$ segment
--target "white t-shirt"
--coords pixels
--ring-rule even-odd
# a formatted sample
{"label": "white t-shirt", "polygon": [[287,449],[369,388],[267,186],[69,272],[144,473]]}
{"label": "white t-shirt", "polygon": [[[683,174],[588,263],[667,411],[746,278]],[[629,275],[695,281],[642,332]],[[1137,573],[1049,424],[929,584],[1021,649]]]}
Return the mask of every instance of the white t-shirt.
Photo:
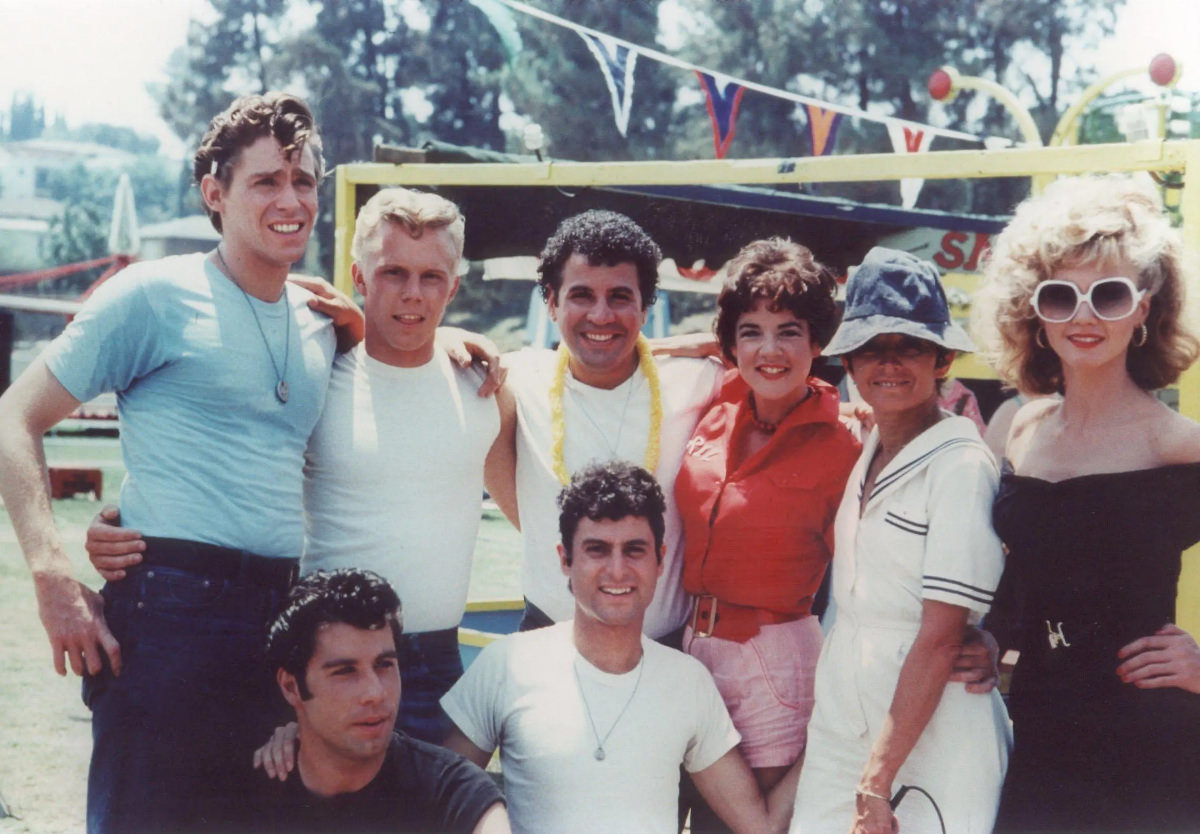
{"label": "white t-shirt", "polygon": [[[709,673],[696,659],[642,637],[643,657],[639,667],[620,675],[604,673],[582,658],[575,648],[571,620],[551,627],[513,635],[487,646],[441,703],[450,718],[470,741],[485,752],[500,748],[509,814],[514,832],[569,834],[603,832],[674,834],[677,830],[679,765],[693,773],[708,768],[741,741]],[[604,740],[604,760],[596,759],[597,735]]]}
{"label": "white t-shirt", "polygon": [[[521,579],[524,596],[558,623],[574,616],[574,601],[560,568],[556,549],[560,540],[556,499],[563,486],[554,474],[551,444],[550,392],[557,361],[556,352],[529,348],[506,356],[507,382],[516,400],[518,417],[516,478],[524,552]],[[689,439],[699,420],[718,394],[722,367],[714,360],[668,358],[657,361],[662,399],[662,417],[659,460],[655,474],[666,499],[664,571],[644,621],[644,633],[658,639],[683,625],[688,614],[688,599],[682,588],[682,526],[674,499],[674,483]],[[593,462],[620,458],[643,466],[649,431],[651,399],[647,380],[640,367],[628,380],[611,390],[581,384],[568,373],[562,398],[565,429],[564,460],[570,474]]]}
{"label": "white t-shirt", "polygon": [[453,628],[460,622],[468,592],[470,570],[479,523],[485,459],[499,431],[499,414],[495,399],[476,396],[480,380],[472,372],[455,369],[443,351],[436,351],[433,360],[418,368],[397,368],[369,357],[362,345],[336,359],[323,413],[309,441],[305,467],[306,544],[300,571],[354,567],[373,570],[391,582],[401,599],[405,633]]}

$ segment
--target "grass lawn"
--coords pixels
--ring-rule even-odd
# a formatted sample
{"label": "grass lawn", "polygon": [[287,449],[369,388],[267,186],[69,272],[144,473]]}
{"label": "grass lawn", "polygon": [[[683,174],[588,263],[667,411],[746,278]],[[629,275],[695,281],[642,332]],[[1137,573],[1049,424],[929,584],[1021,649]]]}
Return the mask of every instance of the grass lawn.
{"label": "grass lawn", "polygon": [[[0,645],[0,785],[0,796],[16,816],[0,818],[0,834],[76,834],[84,829],[86,775],[91,746],[90,714],[80,699],[80,680],[72,674],[60,679],[53,670],[48,641],[38,619],[31,581],[6,511],[0,508],[0,633],[5,637]],[[520,536],[497,511],[485,511],[480,530],[470,588],[471,599],[519,597]],[[104,497],[115,503],[123,471],[115,441],[47,438],[47,455],[52,465],[61,462],[99,466],[104,471]],[[86,559],[83,544],[86,526],[102,504],[85,497],[54,502],[54,514],[80,579],[97,589],[103,584]]]}

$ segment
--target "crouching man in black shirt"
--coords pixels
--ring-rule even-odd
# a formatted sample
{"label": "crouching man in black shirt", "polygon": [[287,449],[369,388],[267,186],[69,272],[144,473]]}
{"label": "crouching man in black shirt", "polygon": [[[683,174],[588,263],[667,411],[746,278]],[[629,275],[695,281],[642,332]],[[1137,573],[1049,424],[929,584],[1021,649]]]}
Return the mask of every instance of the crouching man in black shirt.
{"label": "crouching man in black shirt", "polygon": [[339,570],[331,572],[319,571],[304,578],[291,590],[286,606],[270,627],[266,653],[284,698],[294,708],[302,742],[297,754],[299,777],[281,783],[263,778],[263,801],[256,828],[294,832],[440,832],[451,834],[509,834],[508,816],[500,792],[486,772],[451,751],[394,732],[401,692],[397,646],[401,644],[400,600],[386,581],[370,571]]}

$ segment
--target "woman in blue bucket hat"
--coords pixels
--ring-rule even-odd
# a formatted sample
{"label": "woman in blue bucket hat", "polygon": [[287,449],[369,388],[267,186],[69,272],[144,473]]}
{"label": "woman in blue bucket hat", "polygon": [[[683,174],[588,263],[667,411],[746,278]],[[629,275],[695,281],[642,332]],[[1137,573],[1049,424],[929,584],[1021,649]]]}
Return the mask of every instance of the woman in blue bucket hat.
{"label": "woman in blue bucket hat", "polygon": [[[965,630],[987,613],[1003,568],[1003,551],[989,521],[999,473],[973,422],[938,408],[939,381],[946,376],[956,352],[975,349],[968,335],[953,321],[935,266],[902,251],[875,247],[848,279],[844,320],[825,352],[842,357],[861,395],[874,411],[875,423],[844,492],[836,521],[832,582],[835,616],[817,667],[816,700],[791,830],[808,834],[890,834],[897,823],[904,832],[990,833],[1006,768],[1009,744],[1007,715],[998,693],[975,694],[949,679]],[[893,811],[890,800],[907,785],[925,795],[911,794]]]}

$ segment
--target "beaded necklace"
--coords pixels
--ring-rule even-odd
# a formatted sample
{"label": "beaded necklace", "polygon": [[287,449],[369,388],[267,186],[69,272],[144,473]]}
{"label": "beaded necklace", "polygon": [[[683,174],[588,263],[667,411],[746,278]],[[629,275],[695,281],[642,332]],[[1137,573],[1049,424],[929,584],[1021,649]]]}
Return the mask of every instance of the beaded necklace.
{"label": "beaded necklace", "polygon": [[[564,341],[558,346],[556,368],[550,390],[552,457],[555,474],[561,484],[566,485],[570,479],[564,459],[565,425],[563,409],[563,399],[566,377],[569,369],[570,353]],[[651,473],[655,473],[660,453],[660,435],[662,420],[661,390],[657,368],[648,341],[639,334],[636,344],[639,365],[647,381],[651,399],[650,424],[643,465]]]}

